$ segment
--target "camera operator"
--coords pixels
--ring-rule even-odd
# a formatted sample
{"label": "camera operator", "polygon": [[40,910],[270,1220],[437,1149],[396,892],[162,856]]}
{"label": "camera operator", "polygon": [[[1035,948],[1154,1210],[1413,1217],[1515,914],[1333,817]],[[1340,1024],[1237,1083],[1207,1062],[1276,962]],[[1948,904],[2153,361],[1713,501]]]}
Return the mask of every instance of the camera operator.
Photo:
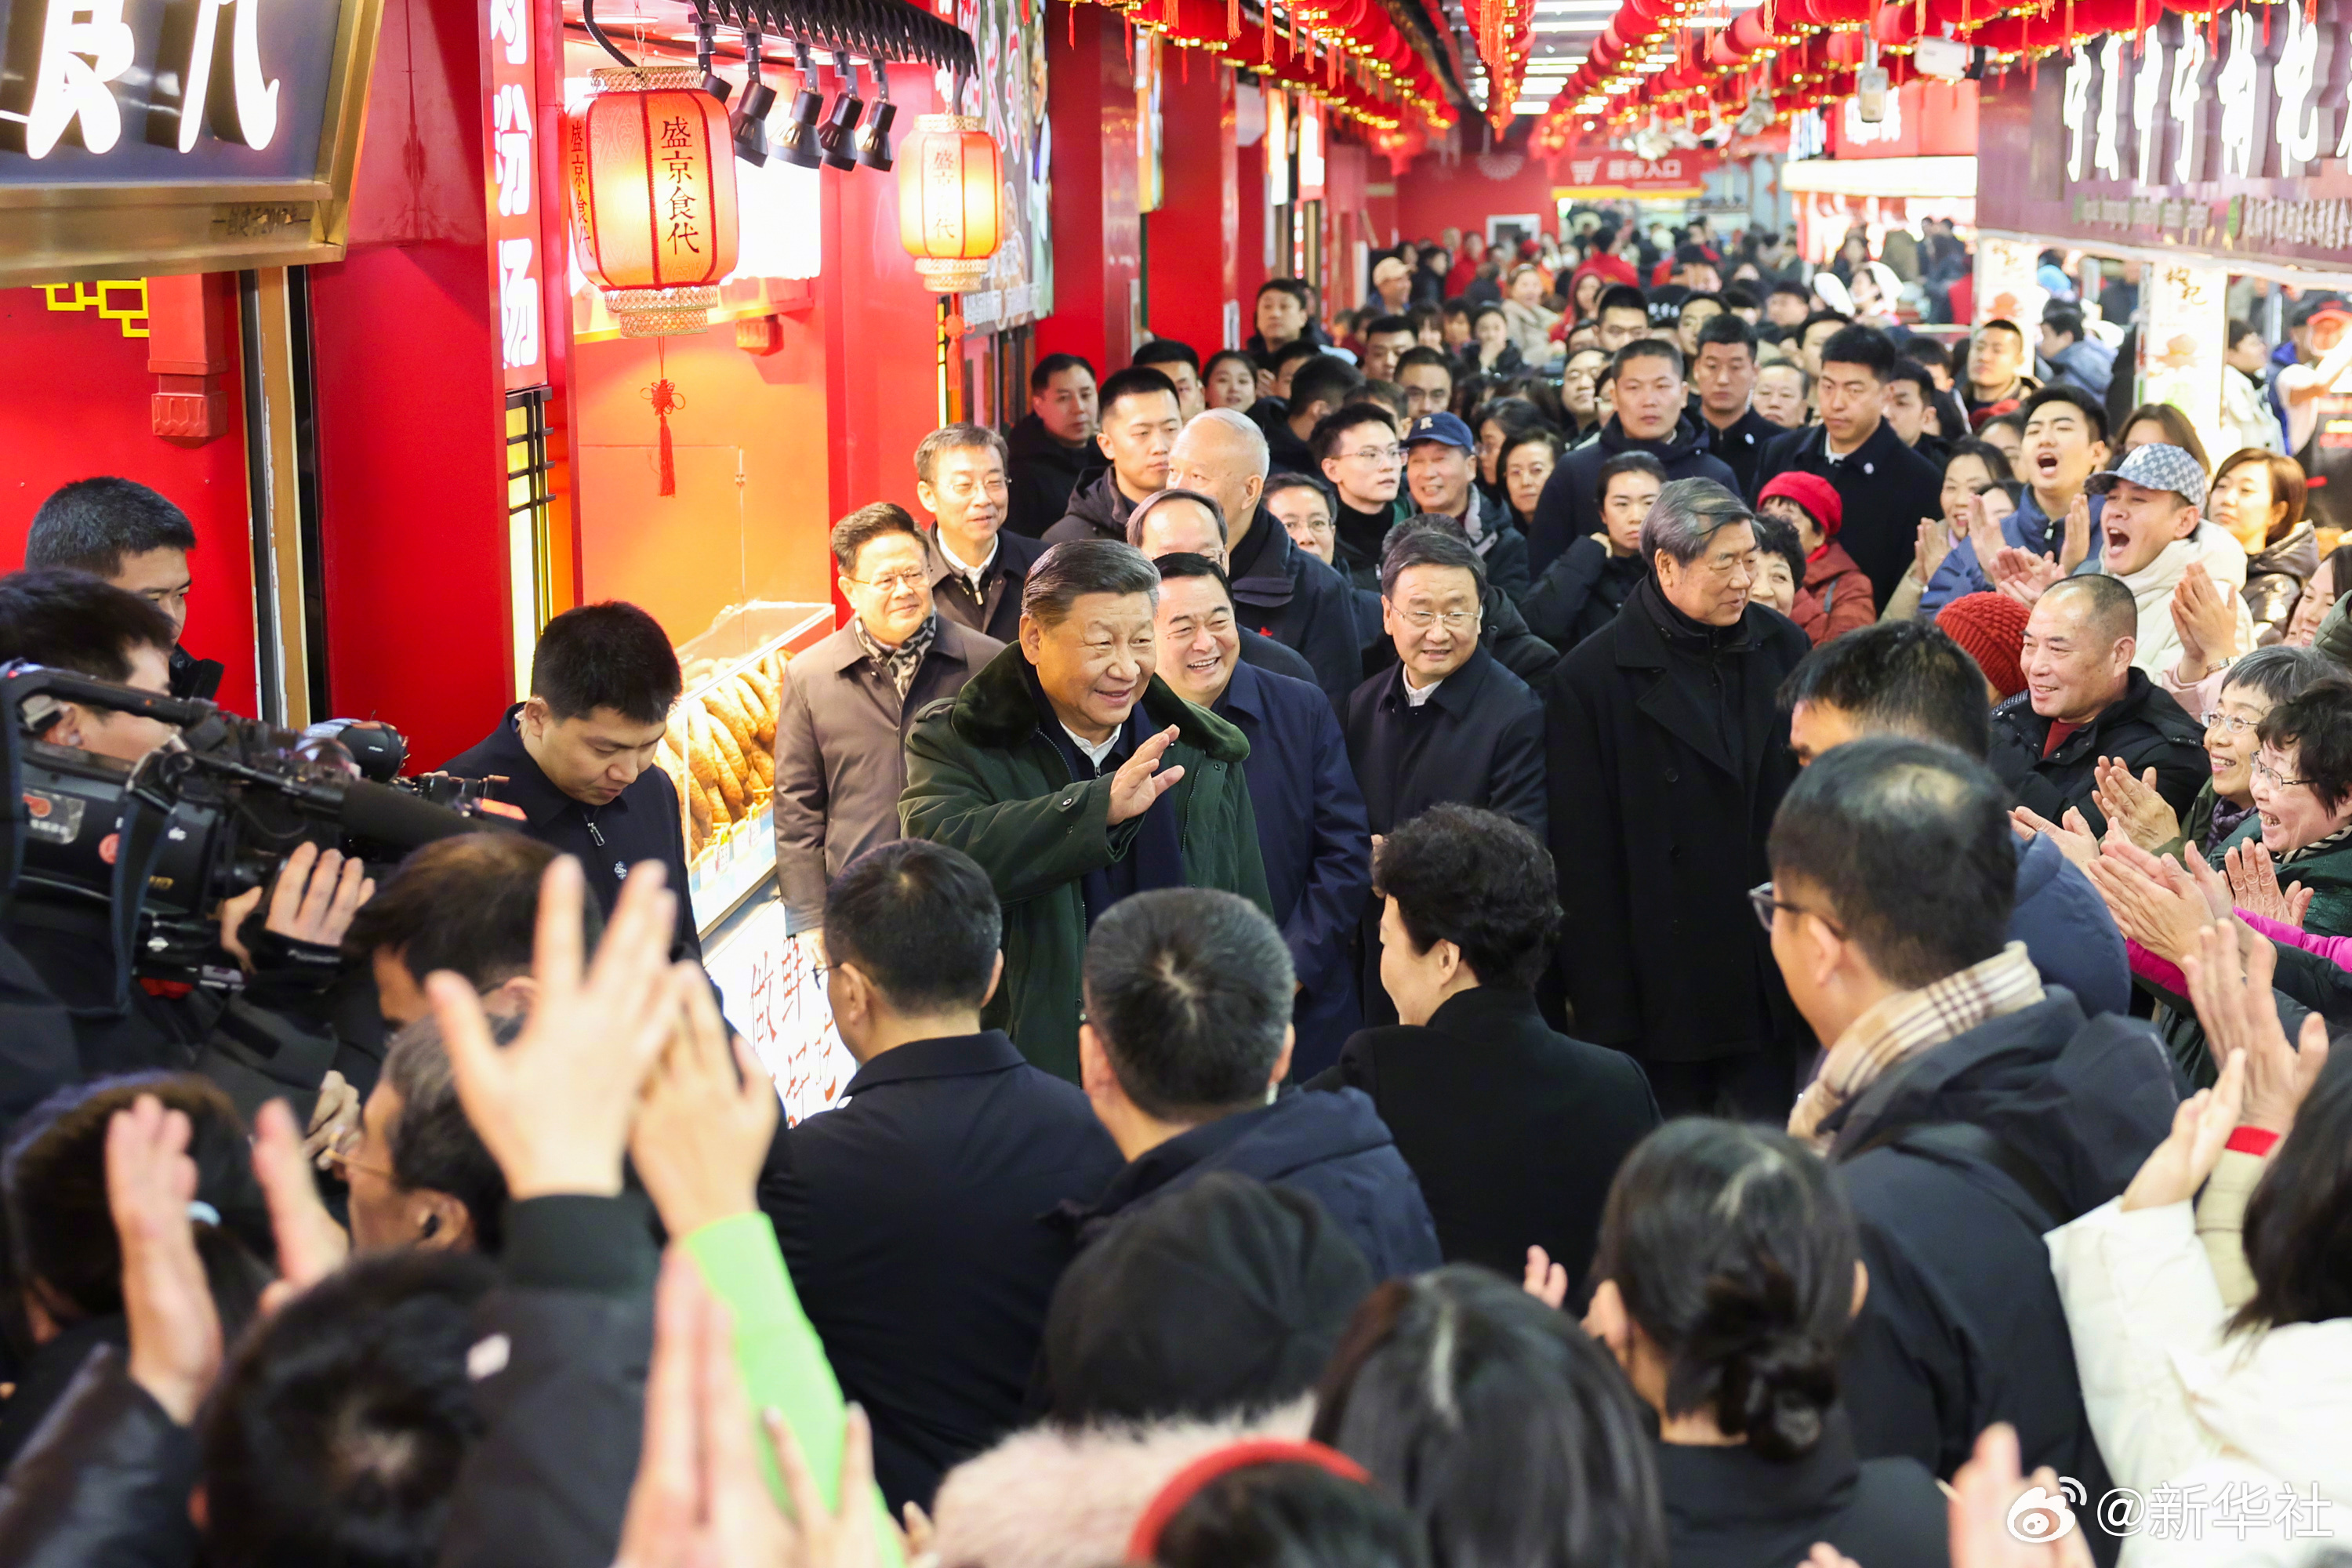
{"label": "camera operator", "polygon": [[178,645],[193,577],[189,559],[198,542],[192,524],[179,507],[151,488],[120,478],[100,477],[71,482],[52,494],[35,514],[26,541],[26,569],[60,568],[86,573],[152,603],[171,618],[174,636],[168,651],[168,694],[176,698],[212,700],[226,672],[220,661],[196,659]]}
{"label": "camera operator", "polygon": [[[234,997],[225,989],[152,980],[134,980],[124,1002],[115,996],[117,961],[108,906],[21,883],[9,910],[4,933],[71,1017],[70,1058],[45,1061],[50,1089],[78,1079],[150,1069],[204,1071],[248,1110],[270,1094],[283,1094],[307,1112],[332,1058],[333,1046],[309,1024]],[[47,569],[0,576],[0,662],[26,660],[159,693],[165,692],[176,627],[156,604],[78,571]],[[303,847],[289,858],[276,886],[223,901],[224,960],[274,973],[282,964],[311,977],[308,989],[321,990],[336,973],[341,931],[368,889],[356,867],[337,852]],[[62,700],[39,740],[132,764],[173,736],[170,725]],[[245,922],[267,895],[269,910],[258,926]],[[0,1043],[0,1055],[16,1058],[22,1046]]]}
{"label": "camera operator", "polygon": [[463,778],[503,777],[491,798],[521,809],[529,836],[580,860],[601,909],[610,914],[629,868],[646,860],[661,860],[677,897],[672,958],[700,960],[702,955],[690,901],[679,798],[668,775],[653,761],[684,681],[668,637],[650,615],[634,605],[614,601],[573,607],[550,621],[534,649],[529,700],[509,709],[488,738],[448,763],[443,772]]}

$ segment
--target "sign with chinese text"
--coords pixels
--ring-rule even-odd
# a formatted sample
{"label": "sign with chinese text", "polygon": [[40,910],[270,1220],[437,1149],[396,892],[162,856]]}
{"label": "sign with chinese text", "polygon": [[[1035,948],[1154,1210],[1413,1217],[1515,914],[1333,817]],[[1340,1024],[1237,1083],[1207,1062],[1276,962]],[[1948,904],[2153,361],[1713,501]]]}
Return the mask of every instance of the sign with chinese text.
{"label": "sign with chinese text", "polygon": [[1303,202],[1323,200],[1327,193],[1327,168],[1324,107],[1320,100],[1302,94],[1297,109],[1298,199]]}
{"label": "sign with chinese text", "polygon": [[788,936],[783,902],[772,897],[753,907],[738,926],[717,939],[707,952],[706,968],[720,992],[725,1017],[747,1039],[773,1079],[788,1122],[796,1122],[835,1103],[857,1068],[832,1023],[820,962],[813,944]]}
{"label": "sign with chinese text", "polygon": [[966,321],[971,330],[1013,326],[1051,312],[1053,306],[1052,188],[1052,131],[1047,110],[1046,6],[1029,0],[957,0],[954,19],[974,40],[980,68],[968,81],[961,112],[978,114],[1001,150],[1002,208],[999,216],[1000,245],[989,261],[986,291],[994,296],[997,308],[983,321],[970,315],[972,295],[966,295]]}
{"label": "sign with chinese text", "polygon": [[1289,95],[1287,90],[1269,86],[1265,92],[1265,189],[1269,208],[1279,207],[1291,201],[1290,167]]}
{"label": "sign with chinese text", "polygon": [[327,258],[340,254],[342,196],[347,193],[378,15],[378,0],[0,0],[0,282],[120,276],[126,268],[158,275]]}
{"label": "sign with chinese text", "polygon": [[2229,275],[2225,268],[2184,258],[2152,264],[2144,270],[2147,320],[2138,337],[2142,391],[2133,401],[2168,404],[2182,409],[2210,453],[2225,451],[2221,418]]}
{"label": "sign with chinese text", "polygon": [[2037,77],[2016,69],[1981,93],[1979,223],[1989,229],[2045,237],[2047,243],[2165,247],[2340,268],[2352,243],[2352,185],[2342,161],[2352,154],[2352,49],[2344,45],[2352,0],[2317,0],[2316,4],[2227,11],[2212,23],[2151,9],[2152,24],[2139,35],[2104,35],[2044,61]]}
{"label": "sign with chinese text", "polygon": [[1705,175],[1718,165],[1721,154],[1707,149],[1678,151],[1656,159],[1645,159],[1635,153],[1580,147],[1571,149],[1553,163],[1554,197],[1699,195],[1705,189]]}
{"label": "sign with chinese text", "polygon": [[488,83],[485,132],[493,299],[497,304],[504,387],[509,393],[542,384],[548,380],[542,309],[545,260],[541,255],[541,194],[538,190],[540,115],[534,99],[534,58],[541,45],[532,24],[536,9],[530,0],[486,0],[486,52]]}
{"label": "sign with chinese text", "polygon": [[2012,321],[2024,331],[2029,347],[2037,341],[2038,324],[2049,293],[2036,281],[2038,249],[2030,243],[1981,235],[1977,245],[1974,276],[1975,327],[1998,320]]}

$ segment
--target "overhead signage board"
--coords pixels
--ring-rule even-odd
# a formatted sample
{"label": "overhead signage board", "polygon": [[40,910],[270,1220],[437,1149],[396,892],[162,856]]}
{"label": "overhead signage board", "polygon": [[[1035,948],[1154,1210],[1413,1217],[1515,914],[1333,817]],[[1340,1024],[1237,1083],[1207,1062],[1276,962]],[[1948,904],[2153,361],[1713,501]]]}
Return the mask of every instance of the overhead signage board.
{"label": "overhead signage board", "polygon": [[0,284],[182,273],[330,259],[339,255],[381,0],[0,0]]}
{"label": "overhead signage board", "polygon": [[2242,8],[2224,14],[2213,26],[2165,11],[2142,35],[2105,35],[2043,60],[2038,74],[2014,70],[1979,98],[1980,224],[1986,228],[2095,247],[2103,241],[2344,269],[2352,242],[2352,184],[2343,161],[2352,154],[2352,50],[2344,44],[2352,0],[2321,0],[2310,10],[2301,4],[2274,6],[2266,20]]}
{"label": "overhead signage board", "polygon": [[1634,153],[1578,147],[1553,160],[1554,198],[1696,196],[1704,193],[1706,175],[1720,165],[1720,154],[1710,149],[1678,151],[1653,160]]}

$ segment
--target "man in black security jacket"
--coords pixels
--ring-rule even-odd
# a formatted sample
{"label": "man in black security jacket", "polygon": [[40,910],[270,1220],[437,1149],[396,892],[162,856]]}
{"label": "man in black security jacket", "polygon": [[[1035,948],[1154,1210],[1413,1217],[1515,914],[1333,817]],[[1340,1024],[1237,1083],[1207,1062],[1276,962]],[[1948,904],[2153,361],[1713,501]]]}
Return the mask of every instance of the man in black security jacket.
{"label": "man in black security jacket", "polygon": [[985,873],[959,850],[920,840],[901,840],[875,848],[848,864],[827,889],[823,925],[835,1023],[859,1067],[839,1105],[779,1132],[760,1183],[760,1205],[773,1223],[795,1289],[847,1398],[861,1404],[873,1420],[877,1479],[895,1511],[910,1500],[928,1508],[941,1475],[1024,1422],[1024,1393],[1055,1287],[1071,1256],[1067,1237],[1039,1219],[1064,1201],[1091,1201],[1119,1169],[1123,1159],[1076,1088],[1030,1065],[1004,1033],[981,1029],[980,1012],[1002,969],[1000,905]]}
{"label": "man in black security jacket", "polygon": [[1757,487],[1792,468],[1830,479],[1844,508],[1838,542],[1871,578],[1875,604],[1887,605],[1900,579],[1914,563],[1919,524],[1941,515],[1941,477],[1937,468],[1906,445],[1884,416],[1897,358],[1891,340],[1875,327],[1846,326],[1823,343],[1816,396],[1822,422],[1781,435],[1766,448],[1754,474]]}
{"label": "man in black security jacket", "polygon": [[1528,541],[1528,569],[1539,580],[1546,567],[1575,540],[1605,531],[1597,499],[1599,469],[1609,458],[1625,451],[1644,450],[1661,461],[1668,480],[1706,478],[1738,494],[1739,478],[1730,467],[1707,452],[1707,436],[1687,413],[1688,392],[1682,353],[1675,343],[1662,339],[1638,339],[1618,350],[1604,375],[1613,384],[1615,413],[1597,438],[1563,455],[1538,499]]}
{"label": "man in black security jacket", "polygon": [[175,635],[169,659],[170,695],[184,699],[213,700],[225,675],[222,663],[191,656],[175,639],[184,626],[193,582],[189,558],[198,545],[194,529],[180,508],[157,491],[127,479],[99,477],[71,482],[51,494],[36,512],[26,536],[26,568],[66,568],[88,573],[153,604],[172,618]]}
{"label": "man in black security jacket", "polygon": [[1124,539],[1127,518],[1136,504],[1168,486],[1169,454],[1181,427],[1181,405],[1174,384],[1159,369],[1133,365],[1111,374],[1101,386],[1100,424],[1095,439],[1110,466],[1073,492],[1065,515],[1043,532],[1048,545],[1074,539]]}
{"label": "man in black security jacket", "polygon": [[1753,504],[1759,483],[1756,475],[1766,447],[1785,434],[1783,427],[1757,412],[1752,402],[1759,372],[1756,331],[1739,316],[1727,312],[1708,319],[1698,330],[1691,374],[1696,395],[1692,412],[1699,422],[1709,453],[1726,463],[1738,478],[1740,493]]}
{"label": "man in black security jacket", "polygon": [[[1788,1123],[1843,1167],[1870,1285],[1845,1352],[1841,1387],[1863,1456],[1909,1455],[1948,1479],[1990,1423],[2015,1426],[2025,1467],[2050,1466],[2099,1499],[2109,1488],[2075,1372],[2073,1342],[2042,1235],[2118,1194],[2168,1131],[2177,1101],[2172,1066],[2149,1025],[2116,1015],[2087,1019],[2070,992],[2043,986],[2022,944],[2007,938],[2016,869],[2004,787],[1986,768],[1947,747],[1895,737],[1868,737],[1827,751],[1788,792],[1770,831],[1770,882],[1755,895],[1790,994],[1828,1050]],[[2111,1561],[2115,1545],[2084,1510],[2092,1546]]]}
{"label": "man in black security jacket", "polygon": [[684,683],[667,637],[650,615],[631,604],[610,601],[570,609],[549,622],[534,651],[529,699],[509,709],[488,737],[446,764],[445,772],[462,778],[502,777],[491,798],[522,810],[528,834],[582,861],[589,888],[608,914],[631,868],[647,859],[663,862],[677,901],[673,958],[700,960],[677,795],[669,776],[653,760]]}
{"label": "man in black security jacket", "polygon": [[1099,408],[1097,378],[1091,363],[1076,354],[1055,353],[1042,357],[1030,373],[1031,412],[1012,426],[1007,443],[1008,504],[1005,528],[1030,540],[1039,538],[1066,512],[1075,491],[1106,465],[1094,438]]}
{"label": "man in black security jacket", "polygon": [[1059,1216],[1084,1246],[1127,1216],[1218,1170],[1315,1197],[1382,1280],[1425,1271],[1442,1261],[1435,1231],[1415,1179],[1369,1100],[1357,1090],[1275,1092],[1289,1069],[1294,972],[1280,931],[1264,911],[1234,894],[1189,887],[1139,892],[1111,907],[1092,927],[1085,962],[1086,1017],[1080,1031],[1081,1086],[1128,1163],[1092,1205],[1066,1205]]}

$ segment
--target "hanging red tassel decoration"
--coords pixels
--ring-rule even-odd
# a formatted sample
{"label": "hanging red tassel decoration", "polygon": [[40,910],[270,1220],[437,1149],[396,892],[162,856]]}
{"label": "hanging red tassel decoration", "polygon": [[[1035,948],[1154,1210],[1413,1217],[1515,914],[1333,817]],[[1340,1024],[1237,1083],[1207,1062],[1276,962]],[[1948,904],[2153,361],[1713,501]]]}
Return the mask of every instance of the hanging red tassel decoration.
{"label": "hanging red tassel decoration", "polygon": [[685,406],[685,401],[672,381],[664,376],[645,390],[644,394],[656,414],[658,424],[658,495],[670,498],[676,494],[675,461],[669,416]]}
{"label": "hanging red tassel decoration", "polygon": [[1228,0],[1228,39],[1238,37],[1240,24],[1240,0]]}

